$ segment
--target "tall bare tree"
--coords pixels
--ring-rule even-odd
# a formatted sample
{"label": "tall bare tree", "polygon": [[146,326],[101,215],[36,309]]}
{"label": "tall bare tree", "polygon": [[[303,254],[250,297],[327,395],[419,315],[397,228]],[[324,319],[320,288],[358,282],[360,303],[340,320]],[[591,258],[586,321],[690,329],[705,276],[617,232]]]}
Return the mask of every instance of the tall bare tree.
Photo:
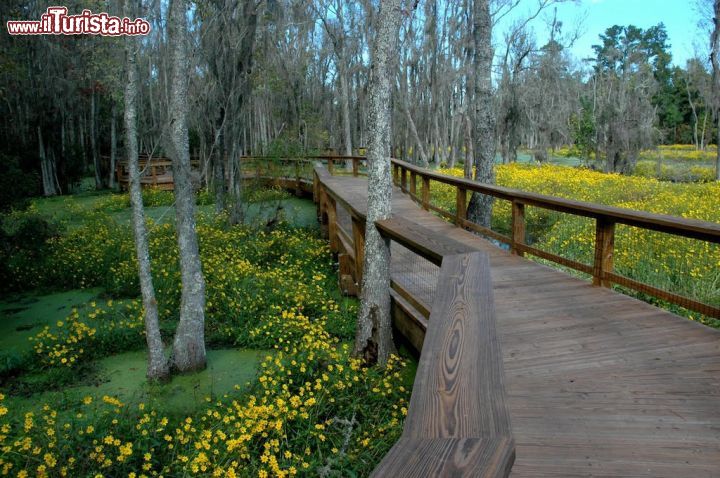
{"label": "tall bare tree", "polygon": [[713,103],[716,121],[718,126],[717,133],[717,149],[715,173],[716,179],[720,181],[720,0],[714,0],[713,7],[713,28],[711,36],[711,53],[712,75],[713,93],[714,99]]}
{"label": "tall bare tree", "polygon": [[371,79],[369,91],[369,109],[368,178],[368,201],[366,231],[366,245],[360,309],[357,324],[354,353],[365,358],[366,362],[384,364],[394,349],[390,311],[390,243],[379,234],[374,221],[390,218],[391,212],[392,188],[390,164],[391,143],[390,107],[392,78],[392,58],[395,52],[401,17],[401,0],[381,0],[376,35],[372,52]]}
{"label": "tall bare tree", "polygon": [[176,224],[182,287],[179,323],[174,338],[172,359],[173,365],[180,372],[198,370],[204,368],[206,364],[204,333],[205,283],[200,261],[198,241],[195,226],[195,198],[191,176],[188,129],[187,124],[188,102],[188,78],[190,74],[187,51],[187,0],[173,0],[170,7],[169,24],[169,39],[171,52],[172,72],[170,107],[170,134],[172,145],[175,194]]}
{"label": "tall bare tree", "polygon": [[[491,76],[492,72],[492,63],[494,51],[492,45],[492,21],[490,11],[490,0],[475,0],[473,8],[473,20],[472,39],[474,51],[473,62],[474,86],[474,115],[473,149],[475,156],[475,180],[485,183],[495,183],[494,163],[496,146],[495,126],[496,120],[492,105],[493,97]],[[485,227],[490,227],[493,200],[491,196],[473,193],[468,208],[468,219]]]}
{"label": "tall bare tree", "polygon": [[[140,179],[138,160],[137,115],[138,82],[137,61],[138,42],[135,36],[126,36],[125,41],[127,77],[124,96],[125,100],[125,143],[130,179],[130,199],[139,279],[143,303],[146,339],[148,348],[147,377],[152,380],[165,379],[169,374],[169,364],[164,352],[164,346],[159,327],[158,308],[153,282]],[[131,0],[124,0],[125,17],[131,17]]]}

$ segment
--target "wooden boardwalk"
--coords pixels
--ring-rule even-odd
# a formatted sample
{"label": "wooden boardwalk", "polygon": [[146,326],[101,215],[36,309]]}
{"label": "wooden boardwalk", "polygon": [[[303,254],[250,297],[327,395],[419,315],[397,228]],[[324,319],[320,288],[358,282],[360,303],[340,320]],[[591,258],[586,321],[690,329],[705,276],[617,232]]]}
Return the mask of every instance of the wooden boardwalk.
{"label": "wooden boardwalk", "polygon": [[[511,477],[588,476],[720,477],[720,332],[548,267],[512,254],[424,210],[396,187],[393,199],[393,215],[489,255],[497,323],[506,378],[505,385],[516,449],[516,458]],[[392,279],[430,309],[433,304],[440,268],[393,242],[392,255]],[[366,179],[348,176],[323,177],[324,186],[334,197],[364,215],[366,208]],[[351,231],[350,218],[338,204],[338,222]]]}

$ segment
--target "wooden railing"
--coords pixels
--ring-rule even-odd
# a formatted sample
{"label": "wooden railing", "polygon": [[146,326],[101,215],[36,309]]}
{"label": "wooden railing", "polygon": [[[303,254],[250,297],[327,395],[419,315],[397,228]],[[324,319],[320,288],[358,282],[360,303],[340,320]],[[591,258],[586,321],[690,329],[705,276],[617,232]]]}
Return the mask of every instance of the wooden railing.
{"label": "wooden railing", "polygon": [[[419,256],[441,266],[439,283],[443,283],[430,310],[421,305],[421,300],[393,281],[391,291],[393,320],[396,328],[421,354],[403,435],[374,471],[374,477],[473,476],[483,478],[508,476],[515,458],[515,452],[503,382],[503,361],[496,328],[488,257],[450,239],[434,237],[432,231],[409,225],[402,219],[396,218],[376,223],[379,231],[387,238],[400,244]],[[340,283],[346,293],[357,295],[362,282],[366,220],[365,195],[355,197],[339,184],[329,184],[334,179],[327,168],[321,166],[314,169],[313,194],[318,207],[322,229],[338,258]],[[340,220],[341,210],[349,222]]]}
{"label": "wooden railing", "polygon": [[502,356],[496,328],[489,260],[486,253],[476,253],[448,256],[443,259],[438,282],[444,285],[437,291],[422,351],[402,436],[374,471],[372,477],[426,477],[431,476],[508,477],[515,458],[515,449],[505,397]]}
{"label": "wooden railing", "polygon": [[[407,193],[426,210],[433,211],[450,220],[460,227],[480,233],[508,245],[512,253],[518,255],[529,254],[590,275],[595,285],[609,287],[614,283],[703,314],[711,317],[720,318],[720,307],[704,303],[639,281],[619,274],[614,271],[615,224],[624,224],[642,229],[656,231],[716,244],[720,244],[720,224],[666,215],[657,214],[572,200],[532,193],[450,176],[419,167],[407,162],[393,159],[393,181],[402,191]],[[526,237],[525,206],[529,206],[595,219],[594,259],[592,264],[586,264],[545,251],[527,244]],[[505,235],[467,220],[467,194],[473,192],[488,195],[511,203],[511,220],[510,235]],[[456,190],[456,211],[452,213],[430,203],[431,181],[451,186]],[[418,181],[422,187],[418,195],[417,189]]]}
{"label": "wooden railing", "polygon": [[[138,165],[141,175],[141,185],[144,187],[151,187],[159,189],[168,190],[174,189],[174,182],[172,174],[172,160],[165,158],[151,158],[144,154],[139,157]],[[130,179],[127,161],[118,161],[116,165],[115,173],[118,184],[122,190],[127,190]],[[190,164],[194,169],[198,169],[201,163],[197,160],[193,159]]]}
{"label": "wooden railing", "polygon": [[[479,233],[508,245],[512,254],[520,255],[529,254],[590,275],[595,285],[605,287],[616,284],[714,318],[720,318],[720,307],[674,293],[617,273],[614,267],[615,233],[617,223],[716,244],[720,244],[720,224],[590,203],[533,193],[446,175],[392,158],[393,181],[402,191],[410,195],[424,209],[439,214],[459,227]],[[527,243],[525,214],[526,206],[534,207],[594,219],[595,225],[593,263],[587,264],[540,249]],[[319,162],[325,166],[322,174],[346,174],[356,176],[363,175],[367,159],[361,156],[317,155],[280,158],[265,156],[250,156],[241,158],[245,177],[272,178],[275,184],[289,189],[293,187],[299,194],[308,192],[311,178],[314,199],[318,200],[317,174],[313,175],[313,165]],[[352,229],[348,230],[342,226],[330,226],[326,218],[325,227],[338,228],[337,238],[330,240],[346,246],[351,251],[341,253],[341,273],[345,290],[351,293],[356,290],[362,275],[359,269],[363,253],[364,219],[349,212],[352,220]],[[476,192],[510,202],[511,207],[510,234],[506,235],[467,220],[468,195]],[[455,212],[448,211],[430,202],[432,181],[455,188]],[[323,204],[335,207],[337,199],[326,193]],[[152,168],[148,182],[158,181],[156,171]],[[168,167],[170,163],[164,160],[156,163],[157,167]]]}
{"label": "wooden railing", "polygon": [[[282,157],[270,156],[244,156],[240,158],[241,176],[245,179],[254,178],[276,178],[284,185],[290,177],[296,180],[296,191],[300,191],[301,187],[300,182],[304,180],[309,182],[312,178],[312,165],[317,162],[323,162],[331,174],[346,171],[354,176],[362,175],[362,168],[366,161],[365,157],[359,156],[315,155],[317,156]],[[151,158],[144,153],[139,159],[139,168],[142,173],[141,178],[141,185],[161,189],[173,190],[174,182],[172,175],[172,160],[163,157]],[[121,189],[127,189],[129,182],[129,171],[126,161],[118,161],[116,165],[115,174]],[[201,169],[201,162],[194,158],[190,163],[194,170]],[[226,167],[226,175],[230,169]],[[304,170],[303,165],[307,166]]]}

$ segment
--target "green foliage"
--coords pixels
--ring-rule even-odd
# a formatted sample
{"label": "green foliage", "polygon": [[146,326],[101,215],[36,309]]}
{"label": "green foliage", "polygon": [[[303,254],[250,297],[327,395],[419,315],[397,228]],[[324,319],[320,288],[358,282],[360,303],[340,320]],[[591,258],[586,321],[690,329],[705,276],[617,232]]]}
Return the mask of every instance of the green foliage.
{"label": "green foliage", "polygon": [[32,211],[21,212],[16,211],[6,215],[0,215],[0,282],[0,291],[14,289],[10,283],[15,272],[27,265],[38,265],[31,268],[35,271],[40,270],[38,266],[43,263],[48,250],[48,243],[58,236],[59,230],[58,226],[44,217]]}
{"label": "green foliage", "polygon": [[588,161],[595,150],[596,145],[595,141],[596,133],[596,127],[591,104],[586,97],[581,100],[581,110],[579,114],[573,113],[570,118],[570,123],[574,147],[579,156]]}
{"label": "green foliage", "polygon": [[[246,389],[229,391],[201,400],[188,415],[170,415],[153,405],[131,398],[121,400],[86,387],[87,398],[70,391],[50,406],[34,400],[38,391],[85,381],[92,377],[99,358],[125,350],[137,350],[143,347],[142,311],[139,300],[117,300],[122,295],[137,296],[137,275],[129,226],[113,221],[103,207],[83,213],[81,225],[47,241],[41,267],[24,263],[13,272],[18,277],[4,277],[19,287],[25,283],[66,287],[100,285],[115,297],[72,310],[66,318],[48,326],[33,337],[33,352],[21,358],[6,357],[9,381],[4,389],[12,394],[6,402],[0,393],[0,446],[0,466],[34,475],[65,468],[69,476],[126,476],[141,472],[171,476],[306,476],[319,474],[321,469],[350,476],[367,475],[400,436],[414,370],[396,356],[384,368],[368,368],[348,354],[357,304],[340,296],[328,246],[314,230],[294,228],[282,223],[272,231],[245,226],[229,228],[224,216],[202,215],[197,224],[203,268],[207,284],[206,337],[211,346],[230,345],[272,349],[261,361],[257,379]],[[177,249],[172,224],[150,224],[150,252],[163,331],[172,331],[179,305],[180,285]],[[29,439],[37,451],[22,448]],[[177,380],[166,386],[182,386]]]}
{"label": "green foliage", "polygon": [[27,199],[31,196],[38,194],[40,186],[39,179],[37,174],[24,171],[20,168],[20,160],[16,157],[0,154],[0,212],[6,211],[12,208],[22,208],[27,205]]}

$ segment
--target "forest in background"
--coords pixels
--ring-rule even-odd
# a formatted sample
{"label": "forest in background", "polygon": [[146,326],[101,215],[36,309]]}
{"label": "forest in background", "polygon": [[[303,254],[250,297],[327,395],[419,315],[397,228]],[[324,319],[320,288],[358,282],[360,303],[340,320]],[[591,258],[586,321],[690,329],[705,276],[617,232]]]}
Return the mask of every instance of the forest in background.
{"label": "forest in background", "polygon": [[[265,1],[209,0],[190,4],[190,149],[206,166],[206,177],[222,178],[242,154],[293,154],[332,150],[348,155],[366,146],[371,46],[375,21],[373,0],[273,0]],[[642,151],[663,144],[689,144],[704,151],[717,134],[709,53],[699,53],[685,65],[673,65],[665,26],[646,28],[612,25],[598,39],[591,58],[578,59],[568,52],[582,25],[563,25],[552,11],[561,0],[541,0],[521,3],[529,12],[504,31],[494,31],[492,111],[495,124],[495,148],[504,163],[516,161],[520,150],[542,163],[554,149],[565,148],[595,169],[623,173],[633,173]],[[94,176],[95,188],[114,187],[114,163],[124,158],[121,127],[124,53],[115,39],[89,35],[20,37],[3,34],[0,38],[0,145],[3,186],[4,206],[19,196],[66,193],[85,176]],[[472,164],[473,45],[471,0],[427,0],[407,7],[394,68],[392,103],[393,154],[424,165]],[[136,2],[136,14],[152,23],[152,33],[142,39],[139,55],[139,116],[140,151],[157,156],[167,151],[170,65],[167,27],[168,1]],[[36,19],[46,10],[46,1],[11,0],[0,6],[2,19]],[[94,0],[69,1],[70,12],[87,9],[121,15],[120,3]],[[518,6],[519,1],[495,0],[490,5],[492,26]],[[701,29],[705,2],[696,6]],[[537,32],[547,32],[548,42],[539,43]],[[713,15],[707,16],[708,38]]]}

